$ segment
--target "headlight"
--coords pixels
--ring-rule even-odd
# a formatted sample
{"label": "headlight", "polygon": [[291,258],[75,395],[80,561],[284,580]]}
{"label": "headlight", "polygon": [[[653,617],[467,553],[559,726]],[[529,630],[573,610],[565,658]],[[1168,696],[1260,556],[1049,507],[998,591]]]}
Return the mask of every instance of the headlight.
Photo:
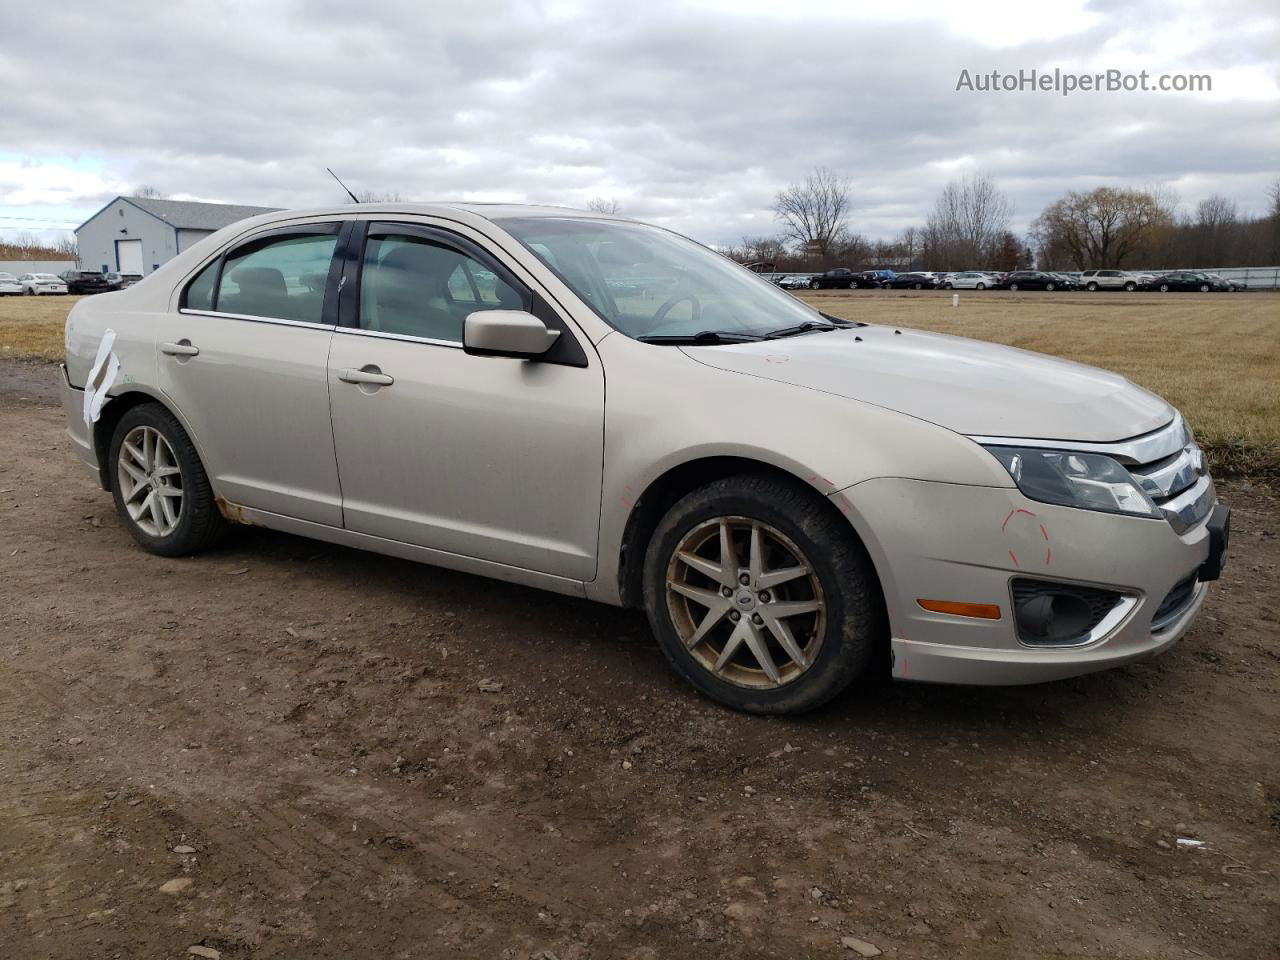
{"label": "headlight", "polygon": [[1106,455],[1017,447],[985,446],[1008,471],[1023,494],[1037,501],[1105,512],[1160,518],[1161,512],[1120,463]]}

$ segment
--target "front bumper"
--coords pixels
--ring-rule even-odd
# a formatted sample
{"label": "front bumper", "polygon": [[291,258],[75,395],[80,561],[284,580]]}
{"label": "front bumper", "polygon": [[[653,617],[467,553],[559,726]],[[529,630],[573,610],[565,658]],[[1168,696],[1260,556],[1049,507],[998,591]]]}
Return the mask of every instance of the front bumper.
{"label": "front bumper", "polygon": [[[1211,552],[1211,517],[1178,534],[1167,520],[1121,516],[1030,501],[1015,488],[981,487],[887,478],[865,482],[832,495],[833,501],[853,519],[879,571],[890,623],[894,677],[917,681],[996,685],[1044,682],[1088,673],[1163,653],[1187,631],[1205,600],[1207,584],[1199,580],[1171,616],[1167,609],[1153,630],[1152,618],[1173,589],[1199,573],[1206,580]],[[1072,646],[1031,646],[1019,640],[1011,598],[1011,582],[1016,576],[1114,590],[1133,601],[1120,619],[1095,639]],[[999,606],[1000,620],[977,619],[923,610],[919,600],[948,601]],[[1225,536],[1219,536],[1218,559],[1225,548]]]}

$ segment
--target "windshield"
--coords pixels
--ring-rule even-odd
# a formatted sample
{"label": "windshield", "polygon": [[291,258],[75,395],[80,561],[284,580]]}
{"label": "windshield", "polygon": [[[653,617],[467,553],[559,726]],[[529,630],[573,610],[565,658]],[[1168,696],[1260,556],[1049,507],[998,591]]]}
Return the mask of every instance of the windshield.
{"label": "windshield", "polygon": [[634,223],[583,218],[502,218],[496,222],[530,250],[612,326],[630,337],[691,337],[707,331],[738,336],[757,336],[800,324],[829,325],[822,315],[734,262],[697,243],[663,229]]}

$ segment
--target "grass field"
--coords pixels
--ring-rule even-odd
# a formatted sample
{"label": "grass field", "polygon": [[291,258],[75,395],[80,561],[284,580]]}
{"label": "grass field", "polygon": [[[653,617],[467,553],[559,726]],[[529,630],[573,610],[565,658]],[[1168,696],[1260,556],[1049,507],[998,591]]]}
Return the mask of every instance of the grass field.
{"label": "grass field", "polygon": [[[1218,473],[1280,479],[1280,294],[1254,293],[1240,295],[962,292],[960,308],[952,308],[950,293],[859,291],[804,292],[801,297],[826,312],[853,320],[904,326],[992,341],[1050,354],[1117,371],[1162,396],[1184,412]],[[62,356],[62,325],[75,297],[0,298],[0,357],[58,359]]]}

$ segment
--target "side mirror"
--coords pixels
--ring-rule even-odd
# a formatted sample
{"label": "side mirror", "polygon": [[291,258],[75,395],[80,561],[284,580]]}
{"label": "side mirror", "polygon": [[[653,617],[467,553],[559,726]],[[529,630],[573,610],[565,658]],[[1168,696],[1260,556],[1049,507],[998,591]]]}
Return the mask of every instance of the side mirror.
{"label": "side mirror", "polygon": [[541,320],[527,312],[511,310],[491,310],[473,312],[465,320],[463,342],[464,352],[470,355],[524,358],[536,358],[546,353],[560,336],[560,332],[549,330]]}

